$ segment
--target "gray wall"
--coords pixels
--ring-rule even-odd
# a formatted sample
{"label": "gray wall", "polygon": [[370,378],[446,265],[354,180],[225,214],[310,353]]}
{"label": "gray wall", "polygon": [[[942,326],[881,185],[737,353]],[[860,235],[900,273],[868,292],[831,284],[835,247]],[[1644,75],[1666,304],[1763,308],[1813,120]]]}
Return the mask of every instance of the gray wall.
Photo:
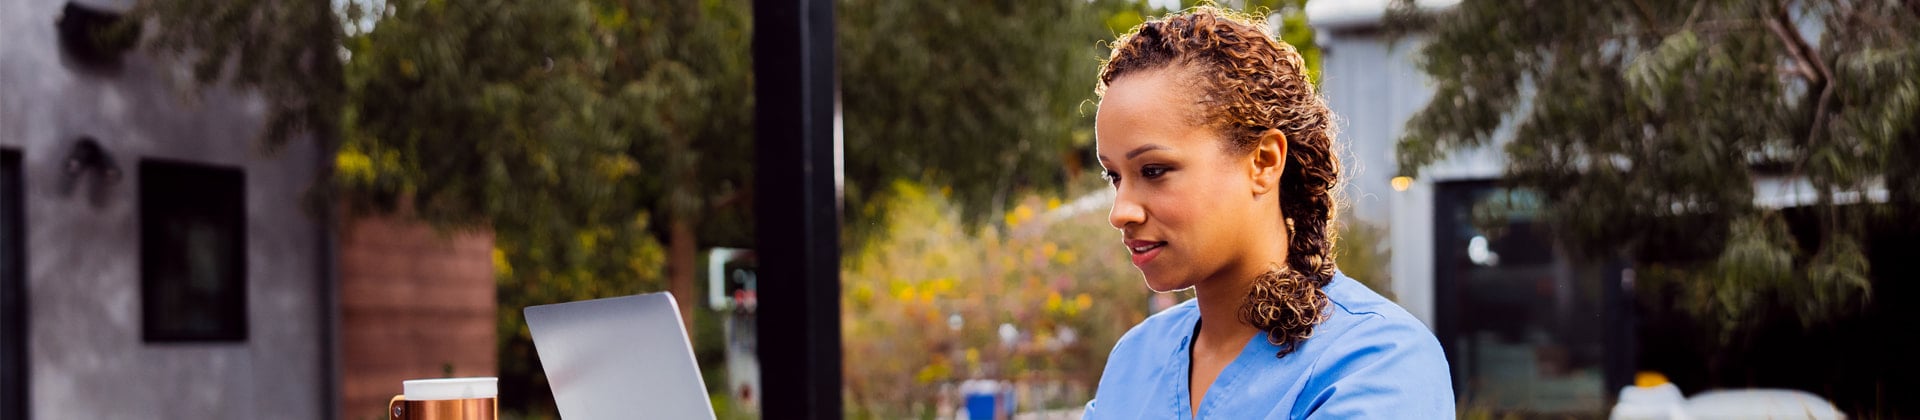
{"label": "gray wall", "polygon": [[[324,349],[317,221],[302,210],[301,197],[316,170],[316,149],[310,142],[298,141],[269,156],[255,141],[264,111],[258,98],[229,91],[190,93],[183,66],[139,50],[126,56],[123,68],[113,74],[79,71],[62,56],[54,23],[65,3],[61,0],[0,0],[0,147],[22,151],[25,206],[31,412],[34,418],[318,418],[325,412]],[[245,172],[248,340],[237,343],[195,344],[147,344],[142,341],[139,256],[138,163],[142,158],[161,158],[240,168]],[[96,191],[62,189],[62,162],[77,137],[93,136],[109,151],[125,175],[118,183]],[[132,1],[107,0],[105,5],[124,8]]]}
{"label": "gray wall", "polygon": [[1323,51],[1321,90],[1339,119],[1340,141],[1348,149],[1345,158],[1349,202],[1356,217],[1373,224],[1387,224],[1392,200],[1391,178],[1397,175],[1395,160],[1395,144],[1404,130],[1404,122],[1429,100],[1431,93],[1425,76],[1412,66],[1412,58],[1421,44],[1416,37],[1391,43],[1367,34],[1323,33],[1318,41]]}

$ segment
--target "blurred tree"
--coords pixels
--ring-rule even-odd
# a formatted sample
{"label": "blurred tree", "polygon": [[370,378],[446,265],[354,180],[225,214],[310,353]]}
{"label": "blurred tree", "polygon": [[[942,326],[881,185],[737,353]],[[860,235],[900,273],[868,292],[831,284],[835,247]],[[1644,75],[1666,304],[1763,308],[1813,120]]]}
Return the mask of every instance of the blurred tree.
{"label": "blurred tree", "polygon": [[[1408,0],[1398,0],[1390,18],[1400,30],[1421,30],[1430,35],[1417,63],[1435,82],[1433,101],[1409,120],[1399,148],[1400,168],[1409,176],[1454,150],[1488,146],[1508,137],[1506,181],[1537,193],[1538,200],[1506,200],[1496,211],[1538,211],[1566,244],[1587,257],[1632,261],[1647,291],[1668,285],[1683,293],[1675,300],[1694,316],[1718,325],[1723,346],[1762,319],[1769,308],[1784,308],[1807,325],[1823,322],[1862,307],[1871,293],[1861,237],[1878,226],[1911,223],[1920,182],[1920,80],[1913,76],[1920,67],[1920,1],[1793,1],[1644,0],[1601,2],[1548,2],[1466,1],[1442,11],[1418,11]],[[1818,230],[1797,241],[1778,203],[1756,203],[1756,180],[1802,187],[1784,193],[1805,198]]]}
{"label": "blurred tree", "polygon": [[[968,223],[984,222],[1008,208],[1009,198],[1026,192],[1054,192],[1090,170],[1094,75],[1108,51],[1105,43],[1148,18],[1172,11],[1155,8],[1146,0],[1107,0],[1028,2],[945,2],[923,3],[870,0],[841,0],[838,7],[842,96],[845,136],[847,238],[856,247],[884,222],[889,182],[905,180],[948,186]],[[1220,6],[1272,15],[1280,38],[1299,47],[1317,78],[1319,51],[1305,22],[1304,0],[1240,0]],[[1182,8],[1209,2],[1185,0]]]}
{"label": "blurred tree", "polygon": [[[539,376],[519,314],[523,306],[672,288],[690,312],[697,237],[736,247],[749,242],[747,184],[751,130],[746,0],[675,2],[595,0],[558,4],[496,0],[469,2],[408,0],[293,4],[215,0],[143,2],[140,11],[158,23],[155,45],[196,63],[196,80],[203,84],[232,83],[262,91],[275,107],[267,142],[277,146],[310,130],[330,144],[337,139],[336,173],[316,186],[316,192],[337,192],[354,212],[403,212],[447,229],[490,228],[496,233],[495,263],[499,273],[503,393]],[[672,281],[660,281],[663,265]]]}
{"label": "blurred tree", "polygon": [[[321,207],[340,199],[356,212],[403,212],[448,229],[491,228],[497,236],[503,376],[538,376],[519,315],[522,306],[669,288],[689,299],[698,248],[752,244],[750,13],[746,0],[657,1],[585,0],[566,2],[403,0],[288,3],[282,1],[176,0],[141,2],[141,15],[157,23],[153,44],[193,62],[200,84],[231,83],[263,92],[273,112],[266,142],[276,146],[309,132],[337,153],[332,174],[315,187]],[[840,4],[840,60],[845,112],[847,197],[850,220],[876,222],[896,180],[924,180],[950,186],[968,221],[996,214],[1024,191],[1056,191],[1081,172],[1092,141],[1089,108],[1095,68],[1106,53],[1101,43],[1150,14],[1145,2],[1121,0],[965,3],[844,0]],[[1250,5],[1283,8],[1297,22],[1299,0],[1279,0]],[[858,242],[875,223],[849,223],[849,239]],[[1301,45],[1305,25],[1288,25],[1287,39]]]}
{"label": "blurred tree", "polygon": [[[479,2],[391,1],[380,4],[372,31],[349,37],[347,135],[340,154],[340,178],[357,202],[380,212],[410,205],[424,219],[448,226],[488,226],[495,230],[501,257],[502,376],[540,377],[519,312],[524,306],[668,289],[675,294],[685,319],[695,319],[694,282],[699,247],[748,244],[750,159],[739,151],[752,149],[745,0],[688,2],[588,1],[560,5],[496,0]],[[537,411],[551,411],[531,392],[518,399]]]}
{"label": "blurred tree", "polygon": [[842,98],[845,125],[846,201],[849,237],[856,242],[880,222],[891,181],[903,179],[948,185],[969,221],[985,221],[1007,207],[1008,199],[1024,189],[1057,190],[1081,165],[1077,147],[1091,144],[1091,127],[1079,108],[1090,97],[1100,52],[1095,43],[1111,37],[1102,21],[1103,10],[1130,7],[1120,1],[970,2],[907,2],[876,0],[840,0],[838,8]]}

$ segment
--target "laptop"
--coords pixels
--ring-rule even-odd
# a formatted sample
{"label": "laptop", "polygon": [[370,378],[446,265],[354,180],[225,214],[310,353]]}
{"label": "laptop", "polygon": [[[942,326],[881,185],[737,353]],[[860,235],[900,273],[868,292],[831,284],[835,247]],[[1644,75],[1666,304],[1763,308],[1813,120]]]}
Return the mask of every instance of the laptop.
{"label": "laptop", "polygon": [[552,389],[560,416],[570,420],[627,419],[715,419],[714,414],[675,301],[669,293],[647,294],[527,307],[524,312],[539,357]]}

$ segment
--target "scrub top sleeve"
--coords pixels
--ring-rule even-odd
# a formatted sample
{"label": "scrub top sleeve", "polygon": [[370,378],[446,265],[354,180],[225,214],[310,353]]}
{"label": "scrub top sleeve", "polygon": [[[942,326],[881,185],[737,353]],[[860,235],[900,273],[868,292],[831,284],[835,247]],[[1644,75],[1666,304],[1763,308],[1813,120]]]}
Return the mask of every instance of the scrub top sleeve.
{"label": "scrub top sleeve", "polygon": [[1293,418],[1348,418],[1447,419],[1455,417],[1451,380],[1446,361],[1437,341],[1424,326],[1411,319],[1394,319],[1375,315],[1363,321],[1337,339],[1315,364],[1314,373],[1293,409]]}

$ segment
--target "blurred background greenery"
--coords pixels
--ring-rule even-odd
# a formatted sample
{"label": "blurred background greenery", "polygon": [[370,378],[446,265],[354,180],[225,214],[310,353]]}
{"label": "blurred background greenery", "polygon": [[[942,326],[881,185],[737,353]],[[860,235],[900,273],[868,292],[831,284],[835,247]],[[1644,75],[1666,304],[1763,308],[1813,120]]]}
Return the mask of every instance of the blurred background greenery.
{"label": "blurred background greenery", "polygon": [[[329,9],[278,1],[187,0],[145,3],[140,11],[164,22],[155,44],[177,52],[196,51],[199,81],[210,84],[231,72],[235,84],[260,89],[274,106],[275,128],[261,142],[272,145],[310,136],[338,151],[332,184],[314,191],[315,203],[345,202],[353,215],[404,211],[446,230],[481,229],[495,233],[503,409],[540,418],[553,412],[520,312],[524,306],[661,290],[680,295],[716,395],[726,395],[716,374],[724,343],[716,314],[687,298],[702,295],[700,251],[714,247],[751,248],[752,100],[750,4],[745,0],[576,0],[553,2],[408,0],[334,1]],[[889,417],[927,412],[939,387],[970,377],[1038,379],[1062,388],[1058,404],[1086,399],[1112,341],[1149,308],[1129,266],[1111,251],[1102,211],[1082,210],[1069,220],[1031,220],[1060,202],[1089,192],[1092,82],[1106,40],[1174,4],[1114,0],[1027,2],[908,2],[844,0],[837,5],[840,75],[845,120],[847,349],[851,411]],[[1273,11],[1292,23],[1287,37],[1316,58],[1299,0],[1234,3],[1248,10]],[[1003,322],[1021,330],[1019,343],[996,343]],[[959,315],[961,328],[942,328],[950,315]]]}
{"label": "blurred background greenery", "polygon": [[[664,290],[680,295],[716,402],[724,399],[721,316],[702,305],[701,251],[716,247],[751,248],[753,104],[748,0],[337,0],[332,2],[176,0],[143,2],[139,12],[161,23],[152,44],[193,58],[200,83],[224,80],[262,92],[273,116],[262,145],[315,140],[336,152],[334,174],[310,193],[316,208],[343,201],[353,213],[409,212],[445,230],[484,229],[495,234],[503,408],[516,416],[551,417],[554,412],[519,312],[528,305]],[[1744,349],[1779,317],[1813,327],[1851,318],[1874,296],[1866,254],[1870,233],[1913,224],[1916,105],[1915,2],[1757,2],[1636,0],[1629,2],[1466,2],[1440,13],[1424,13],[1401,1],[1394,30],[1430,34],[1419,59],[1439,98],[1408,122],[1399,150],[1400,171],[1408,176],[1460,149],[1504,144],[1509,185],[1542,193],[1474,212],[1538,211],[1559,240],[1593,260],[1622,261],[1640,270],[1648,313],[1700,324],[1718,353]],[[1193,3],[1110,0],[908,2],[839,0],[836,12],[845,143],[843,312],[848,412],[858,417],[927,417],[952,405],[956,383],[973,377],[1018,381],[1031,408],[1066,408],[1086,401],[1112,342],[1154,306],[1112,245],[1090,157],[1093,76],[1111,38],[1142,20]],[[1350,223],[1340,244],[1341,269],[1384,292],[1391,290],[1382,228]],[[1300,48],[1318,81],[1321,55],[1300,0],[1247,0],[1226,6],[1273,14],[1282,38]],[[1753,179],[1777,175],[1808,180],[1812,205],[1789,210],[1753,204]],[[1702,382],[1733,383],[1738,371],[1714,373]],[[1880,190],[1885,206],[1854,198]],[[1804,27],[1829,35],[1808,39]]]}

